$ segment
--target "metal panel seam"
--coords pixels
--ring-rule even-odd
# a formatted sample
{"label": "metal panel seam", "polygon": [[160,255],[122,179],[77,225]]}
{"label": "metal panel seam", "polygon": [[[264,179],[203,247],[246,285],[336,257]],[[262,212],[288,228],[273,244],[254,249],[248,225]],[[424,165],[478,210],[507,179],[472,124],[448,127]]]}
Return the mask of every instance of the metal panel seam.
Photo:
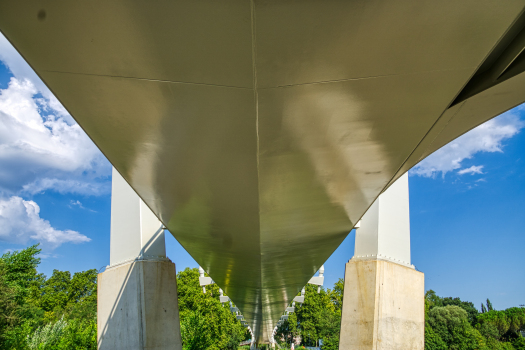
{"label": "metal panel seam", "polygon": [[[254,99],[256,138],[257,146],[256,146],[257,178],[257,192],[258,196],[257,200],[258,210],[259,242],[259,272],[260,284],[262,287],[263,281],[262,267],[261,236],[261,221],[260,198],[261,189],[260,186],[260,160],[259,149],[260,145],[259,134],[259,125],[258,102],[257,79],[257,67],[256,28],[255,0],[250,0],[251,14],[251,27],[252,49],[252,59],[253,81]],[[251,321],[253,322],[251,326],[256,328],[252,330],[257,336],[261,336],[263,319],[262,313],[260,316],[260,322],[256,317]],[[261,302],[255,302],[255,304],[262,308],[262,299]],[[255,297],[263,298],[260,295]]]}
{"label": "metal panel seam", "polygon": [[46,73],[50,73],[67,74],[74,75],[89,76],[111,78],[117,78],[135,80],[144,81],[148,81],[166,83],[180,84],[191,85],[197,85],[217,87],[222,87],[249,90],[250,88],[238,86],[225,85],[193,82],[178,81],[159,79],[155,79],[136,77],[125,76],[113,75],[97,74],[91,73],[84,73],[61,71],[41,70],[41,72]]}

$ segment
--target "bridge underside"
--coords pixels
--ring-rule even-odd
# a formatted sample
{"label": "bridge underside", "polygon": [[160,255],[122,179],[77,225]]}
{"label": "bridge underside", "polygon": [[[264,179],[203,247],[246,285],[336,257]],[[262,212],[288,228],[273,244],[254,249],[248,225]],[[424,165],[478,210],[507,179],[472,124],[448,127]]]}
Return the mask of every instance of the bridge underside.
{"label": "bridge underside", "polygon": [[463,133],[525,100],[525,58],[520,54],[525,46],[523,12],[525,0],[493,1],[376,0],[278,1],[246,0],[100,1],[29,1],[7,0],[0,2],[0,28],[117,169],[177,239],[235,303],[260,339],[267,339],[287,304],[339,245],[367,209],[387,186],[426,156]]}

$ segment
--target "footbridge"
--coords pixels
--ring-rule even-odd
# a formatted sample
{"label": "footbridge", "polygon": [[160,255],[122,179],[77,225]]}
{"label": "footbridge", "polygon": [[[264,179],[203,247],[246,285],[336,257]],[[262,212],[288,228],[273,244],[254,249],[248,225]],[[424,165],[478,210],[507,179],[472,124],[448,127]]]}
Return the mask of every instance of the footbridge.
{"label": "footbridge", "polygon": [[[421,0],[327,1],[257,0],[194,0],[148,1],[132,0],[92,1],[0,0],[0,29],[115,167],[116,180],[112,214],[111,278],[99,281],[111,312],[108,317],[119,319],[114,300],[123,300],[123,290],[107,283],[132,279],[134,271],[115,272],[131,262],[151,261],[136,272],[138,285],[151,278],[152,291],[143,291],[141,302],[148,302],[146,309],[153,310],[164,300],[177,319],[176,300],[158,296],[158,288],[176,292],[176,282],[162,251],[160,221],[233,301],[259,342],[266,342],[287,306],[367,212],[375,218],[360,232],[373,232],[364,244],[356,244],[355,258],[345,274],[384,270],[385,281],[411,280],[396,268],[410,269],[406,220],[408,213],[407,171],[425,157],[472,128],[525,101],[525,0]],[[360,295],[375,295],[373,291],[356,290],[344,299],[349,306]],[[153,312],[139,321],[139,328],[162,317]],[[366,343],[371,336],[343,325],[342,332],[358,332]],[[101,326],[99,311],[99,332],[111,332],[108,322]],[[387,299],[404,294],[393,287]],[[122,318],[121,327],[129,327],[130,318]],[[342,335],[341,348],[356,348],[346,344]],[[167,329],[166,342],[174,344]],[[122,349],[117,343],[105,348]],[[376,232],[388,232],[388,240]]]}

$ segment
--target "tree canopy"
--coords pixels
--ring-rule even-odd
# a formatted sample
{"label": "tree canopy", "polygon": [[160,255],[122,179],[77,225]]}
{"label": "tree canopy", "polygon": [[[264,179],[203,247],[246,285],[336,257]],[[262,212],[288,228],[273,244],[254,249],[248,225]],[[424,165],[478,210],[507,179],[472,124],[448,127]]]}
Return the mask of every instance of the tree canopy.
{"label": "tree canopy", "polygon": [[[38,246],[32,246],[20,251],[8,252],[0,256],[0,349],[13,350],[69,350],[74,349],[93,350],[97,348],[96,314],[97,300],[97,270],[89,270],[72,274],[67,271],[54,270],[51,276],[47,277],[37,271],[40,262]],[[425,296],[425,350],[525,350],[525,339],[520,332],[525,330],[525,310],[523,306],[496,311],[489,299],[479,312],[471,302],[449,297],[441,298],[431,289]],[[241,341],[249,339],[250,334],[230,311],[229,305],[219,303],[219,287],[214,284],[207,286],[205,294],[199,284],[199,273],[197,269],[186,269],[177,273],[178,297],[182,340],[184,350],[212,349],[237,349]],[[304,303],[295,305],[295,311],[278,329],[275,337],[282,348],[289,348],[292,342],[307,346],[317,346],[322,344],[322,350],[338,350],[344,287],[343,279],[339,279],[331,289],[320,288],[319,294],[316,286],[307,285]]]}
{"label": "tree canopy", "polygon": [[218,286],[214,284],[206,287],[206,293],[204,294],[199,284],[199,273],[197,268],[187,268],[177,274],[178,294],[183,350],[211,349],[237,349],[239,343],[244,340],[249,339],[250,334],[230,311],[229,305],[220,303],[219,298],[219,290]]}
{"label": "tree canopy", "polygon": [[524,346],[525,342],[520,332],[525,330],[525,307],[515,307],[500,311],[495,310],[488,298],[486,306],[482,304],[482,313],[475,309],[472,303],[462,301],[458,298],[440,298],[433,290],[426,292],[425,303],[426,320],[425,335],[425,350],[444,350],[448,349],[455,350],[475,350],[525,350]]}

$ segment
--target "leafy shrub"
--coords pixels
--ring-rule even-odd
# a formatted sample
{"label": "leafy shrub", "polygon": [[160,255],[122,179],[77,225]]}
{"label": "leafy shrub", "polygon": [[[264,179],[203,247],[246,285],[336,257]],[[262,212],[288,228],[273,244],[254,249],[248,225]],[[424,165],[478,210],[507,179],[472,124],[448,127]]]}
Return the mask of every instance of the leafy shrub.
{"label": "leafy shrub", "polygon": [[74,320],[69,322],[63,319],[39,328],[31,335],[27,336],[27,348],[30,350],[66,350],[71,349],[96,350],[97,346],[97,338],[96,323],[94,320],[86,321]]}

